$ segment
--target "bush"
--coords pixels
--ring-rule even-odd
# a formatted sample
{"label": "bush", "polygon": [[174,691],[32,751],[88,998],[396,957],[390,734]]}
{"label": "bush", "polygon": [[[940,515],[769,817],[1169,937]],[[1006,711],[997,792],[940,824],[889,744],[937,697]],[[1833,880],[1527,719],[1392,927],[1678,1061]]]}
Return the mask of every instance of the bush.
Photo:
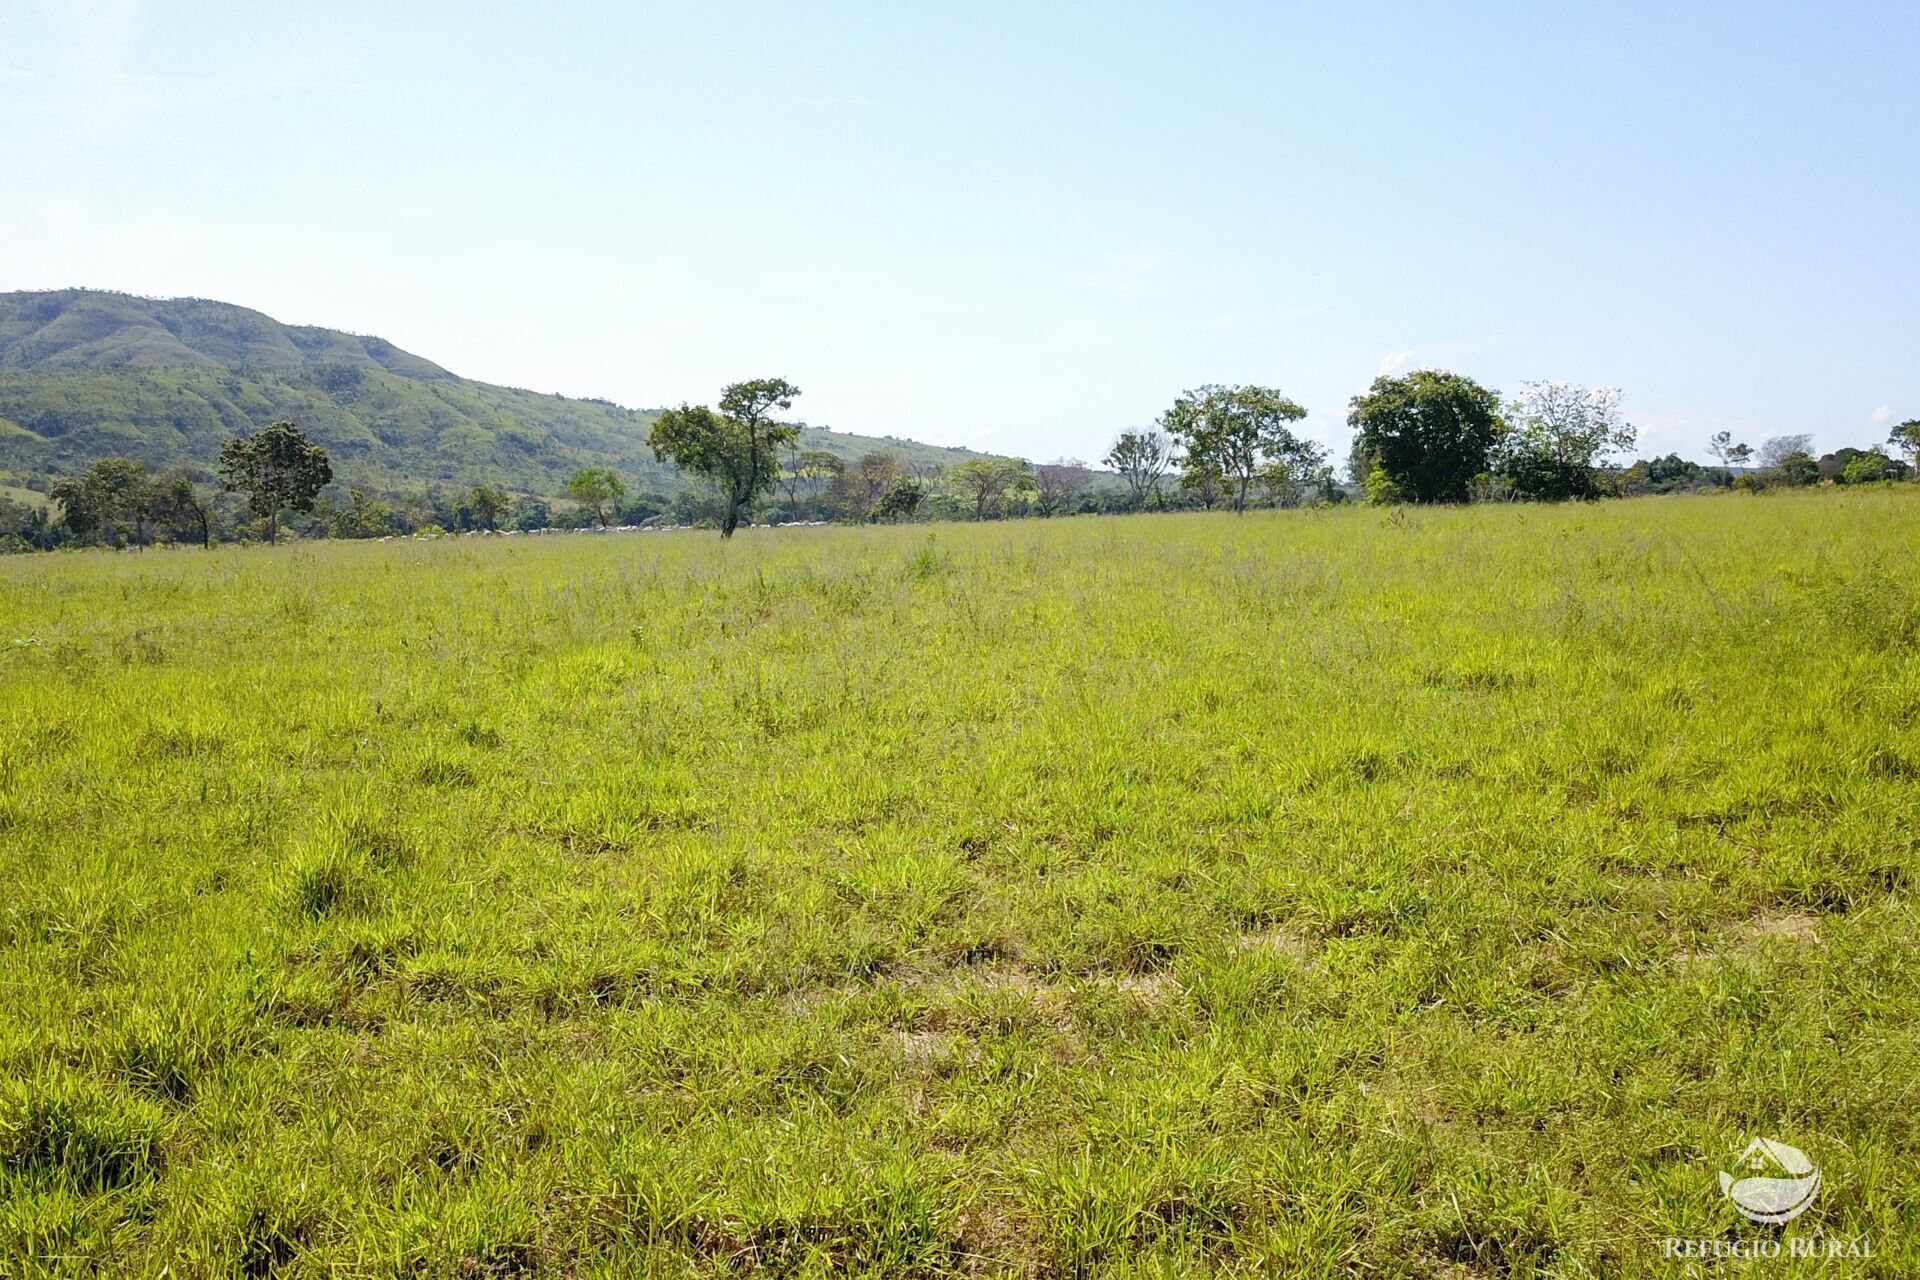
{"label": "bush", "polygon": [[1858,455],[1847,462],[1840,475],[1841,482],[1847,484],[1872,483],[1893,478],[1893,463],[1889,458],[1877,452],[1866,452]]}

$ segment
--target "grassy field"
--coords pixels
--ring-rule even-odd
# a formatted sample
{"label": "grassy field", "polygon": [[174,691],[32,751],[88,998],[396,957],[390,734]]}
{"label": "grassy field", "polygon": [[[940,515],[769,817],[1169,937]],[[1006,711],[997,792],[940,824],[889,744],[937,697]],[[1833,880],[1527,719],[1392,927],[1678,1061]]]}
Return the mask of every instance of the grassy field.
{"label": "grassy field", "polygon": [[1893,491],[1653,499],[1580,506],[1115,518],[986,525],[502,540],[12,557],[0,581],[0,1275],[947,1275],[1675,1275],[1660,1236],[1752,1236],[1716,1182],[1753,1135],[1805,1148],[1825,1188],[1784,1237],[1869,1237],[1871,1261],[1757,1264],[1754,1274],[1913,1274],[1920,1269],[1920,978],[1915,879],[1920,876],[1920,485]]}

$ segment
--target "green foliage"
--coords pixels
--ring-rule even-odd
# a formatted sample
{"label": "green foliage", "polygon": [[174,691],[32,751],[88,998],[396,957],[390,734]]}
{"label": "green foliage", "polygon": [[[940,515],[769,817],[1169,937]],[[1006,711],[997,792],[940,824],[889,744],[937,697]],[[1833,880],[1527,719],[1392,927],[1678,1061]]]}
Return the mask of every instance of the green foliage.
{"label": "green foliage", "polygon": [[1726,473],[1710,473],[1698,464],[1671,453],[1662,457],[1638,461],[1621,473],[1618,483],[1621,492],[1626,496],[1673,493],[1726,484]]}
{"label": "green foliage", "polygon": [[1710,436],[1708,442],[1708,451],[1721,462],[1723,468],[1728,469],[1746,465],[1753,456],[1753,449],[1748,444],[1735,442],[1731,432],[1723,429]]}
{"label": "green foliage", "polygon": [[1893,478],[1896,464],[1883,454],[1876,451],[1866,451],[1858,454],[1844,464],[1839,479],[1848,484],[1873,483]]}
{"label": "green foliage", "polygon": [[972,518],[977,521],[1007,513],[1006,503],[1013,494],[1031,490],[1034,482],[1027,464],[1016,459],[974,458],[948,469],[947,480],[969,502]]}
{"label": "green foliage", "polygon": [[141,535],[154,507],[154,492],[145,465],[128,459],[105,459],[93,465],[83,476],[58,481],[51,490],[52,499],[60,505],[66,527],[83,538],[98,534],[111,542],[119,531],[120,536],[131,536],[136,543],[145,540]]}
{"label": "green foliage", "polygon": [[1920,418],[1901,422],[1890,429],[1888,443],[1898,450],[1906,453],[1913,467],[1920,470]]}
{"label": "green foliage", "polygon": [[884,520],[912,520],[926,496],[926,486],[918,478],[907,476],[895,476],[874,508],[874,517]]}
{"label": "green foliage", "polygon": [[1353,397],[1348,423],[1357,432],[1355,455],[1365,460],[1364,476],[1378,469],[1391,484],[1397,500],[1421,503],[1459,503],[1468,500],[1475,478],[1491,470],[1490,452],[1502,436],[1498,394],[1462,376],[1436,370],[1417,370],[1401,377],[1378,377],[1365,395]]}
{"label": "green foliage", "polygon": [[1124,477],[1134,508],[1139,509],[1160,498],[1159,483],[1174,462],[1173,444],[1166,432],[1158,428],[1125,430],[1119,434],[1104,463]]}
{"label": "green foliage", "polygon": [[356,487],[350,489],[348,506],[334,513],[329,524],[330,536],[338,538],[375,538],[388,536],[394,532],[394,515],[388,504],[372,497]]}
{"label": "green foliage", "polygon": [[569,479],[566,488],[567,495],[592,512],[599,525],[604,528],[608,523],[607,514],[608,506],[626,493],[624,483],[612,472],[605,468],[588,468],[577,472]]}
{"label": "green foliage", "polygon": [[500,520],[511,505],[511,499],[505,491],[495,486],[483,484],[475,487],[470,493],[466,504],[473,518],[483,530],[492,531],[497,529]]}
{"label": "green foliage", "polygon": [[723,389],[717,412],[704,406],[685,405],[664,411],[653,425],[649,441],[657,454],[670,459],[715,487],[722,501],[720,533],[730,539],[749,505],[779,481],[781,448],[798,448],[799,427],[774,421],[770,414],[788,409],[801,391],[783,379],[769,378],[736,383]]}
{"label": "green foliage", "polygon": [[1363,486],[1368,503],[1374,505],[1394,505],[1408,500],[1400,487],[1377,462],[1365,475]]}
{"label": "green foliage", "polygon": [[1508,485],[1513,496],[1524,500],[1557,501],[1596,498],[1601,494],[1597,467],[1605,455],[1632,448],[1637,432],[1620,416],[1620,391],[1612,388],[1590,388],[1563,382],[1527,382],[1504,408],[1504,432],[1493,448],[1493,474]]}
{"label": "green foliage", "polygon": [[1803,451],[1795,450],[1780,456],[1768,470],[1767,480],[1788,487],[1803,487],[1817,483],[1821,477],[1817,461]]}
{"label": "green foliage", "polygon": [[246,493],[250,511],[268,522],[269,542],[277,541],[281,513],[285,510],[311,512],[321,490],[333,480],[327,452],[310,441],[292,421],[279,421],[251,435],[223,442],[220,451],[220,477],[225,490]]}
{"label": "green foliage", "polygon": [[1160,419],[1161,427],[1183,451],[1182,466],[1188,471],[1228,483],[1235,511],[1245,511],[1250,484],[1264,473],[1276,476],[1281,487],[1297,487],[1325,463],[1319,446],[1295,436],[1287,425],[1305,418],[1307,410],[1277,391],[1263,387],[1210,385],[1185,393]]}
{"label": "green foliage", "polygon": [[522,498],[514,504],[513,513],[515,528],[522,531],[542,529],[552,526],[552,514],[549,504],[539,498]]}

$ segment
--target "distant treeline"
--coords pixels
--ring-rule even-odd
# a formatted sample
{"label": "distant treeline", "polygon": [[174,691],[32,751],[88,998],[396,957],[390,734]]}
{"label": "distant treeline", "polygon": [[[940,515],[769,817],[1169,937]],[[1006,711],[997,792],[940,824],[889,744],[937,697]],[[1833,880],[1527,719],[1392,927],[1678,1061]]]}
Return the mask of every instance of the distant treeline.
{"label": "distant treeline", "polygon": [[[990,520],[1124,512],[1291,507],[1361,500],[1376,504],[1586,500],[1718,489],[1746,491],[1825,484],[1848,485],[1906,480],[1914,468],[1883,447],[1845,448],[1816,458],[1808,435],[1775,436],[1755,448],[1723,431],[1705,441],[1716,468],[1672,454],[1619,467],[1603,460],[1632,448],[1637,432],[1621,416],[1618,390],[1531,382],[1507,399],[1459,375],[1421,369],[1401,377],[1383,377],[1351,402],[1348,420],[1355,433],[1342,484],[1322,447],[1290,430],[1307,411],[1272,388],[1208,386],[1184,394],[1153,426],[1120,432],[1099,471],[1075,458],[1041,464],[984,456],[941,467],[882,448],[850,461],[803,446],[799,430],[775,418],[800,392],[782,379],[762,379],[726,387],[716,408],[685,406],[662,413],[649,443],[701,481],[692,491],[630,493],[623,477],[604,466],[579,470],[568,480],[566,502],[484,486],[379,494],[333,484],[327,454],[286,420],[224,444],[217,474],[186,468],[152,473],[139,461],[111,458],[51,486],[46,504],[0,498],[0,551],[275,539],[287,530],[303,538],[373,538],[459,532],[665,525],[712,527],[727,535],[740,523]],[[1920,462],[1920,419],[1893,426],[1887,443]]]}

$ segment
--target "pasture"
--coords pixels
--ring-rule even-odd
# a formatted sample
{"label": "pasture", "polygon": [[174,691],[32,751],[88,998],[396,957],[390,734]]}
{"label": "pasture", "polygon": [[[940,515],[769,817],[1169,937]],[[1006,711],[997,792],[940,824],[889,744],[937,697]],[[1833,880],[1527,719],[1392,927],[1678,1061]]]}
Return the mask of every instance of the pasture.
{"label": "pasture", "polygon": [[1870,1237],[1872,1260],[1771,1265],[1766,1274],[1914,1274],[1920,1138],[1920,487],[1555,506],[1336,510],[923,526],[363,543],[0,559],[0,1275],[386,1275],[1670,1276],[1660,1238],[1750,1236],[1716,1179],[1755,1135],[1805,1148],[1824,1187],[1783,1236]]}

